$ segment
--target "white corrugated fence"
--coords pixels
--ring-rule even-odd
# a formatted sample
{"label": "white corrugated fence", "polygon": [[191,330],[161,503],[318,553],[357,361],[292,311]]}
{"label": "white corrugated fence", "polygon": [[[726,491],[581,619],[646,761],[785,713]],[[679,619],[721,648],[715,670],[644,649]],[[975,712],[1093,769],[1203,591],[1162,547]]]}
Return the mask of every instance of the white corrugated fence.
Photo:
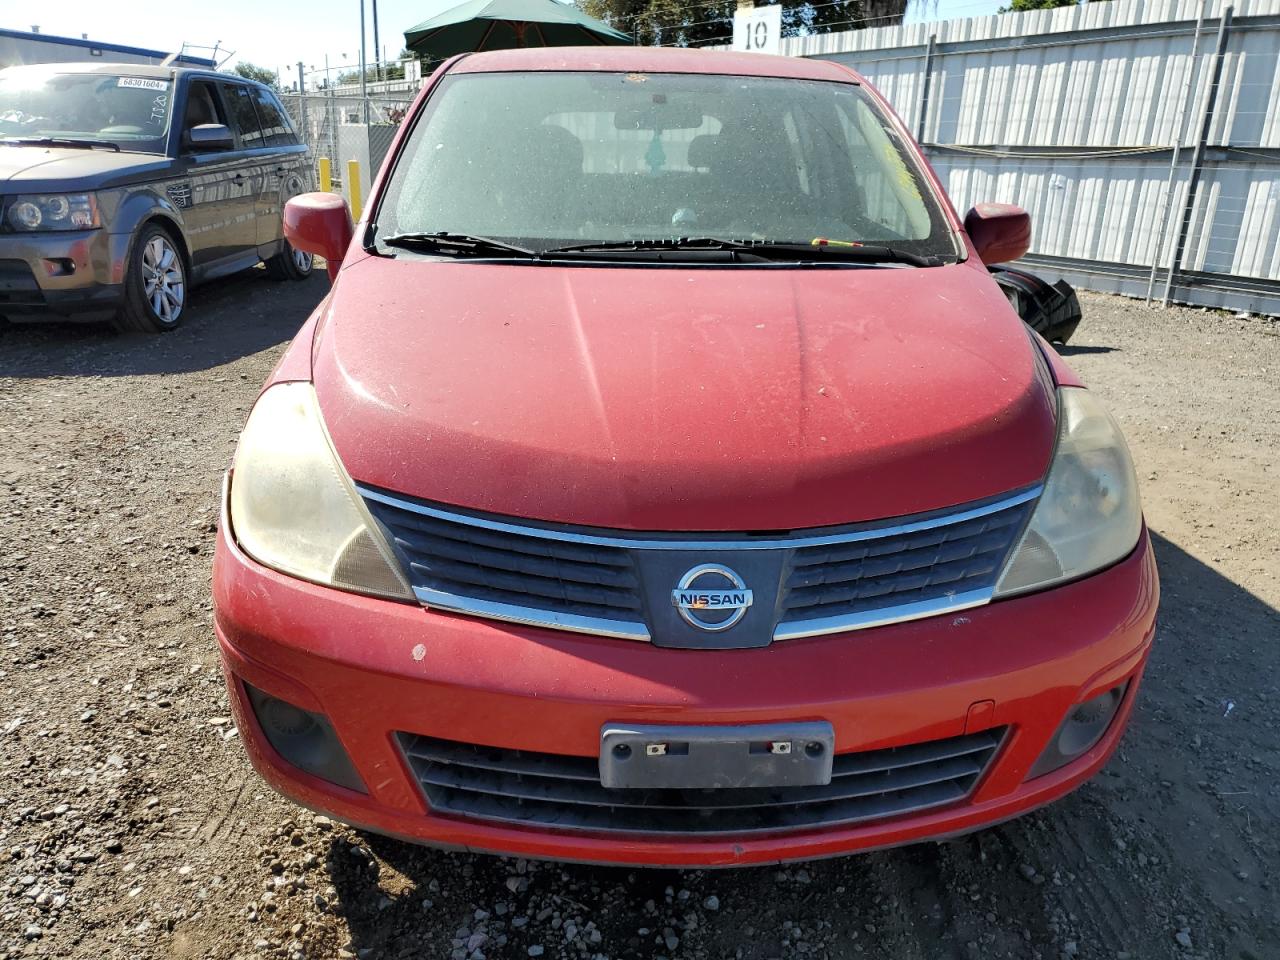
{"label": "white corrugated fence", "polygon": [[1018,203],[1033,215],[1034,243],[1026,262],[1047,275],[1063,275],[1079,286],[1247,311],[1280,314],[1280,0],[1113,0],[1057,9],[785,39],[782,53],[843,61],[861,72],[887,96],[921,143],[960,210],[982,199]]}

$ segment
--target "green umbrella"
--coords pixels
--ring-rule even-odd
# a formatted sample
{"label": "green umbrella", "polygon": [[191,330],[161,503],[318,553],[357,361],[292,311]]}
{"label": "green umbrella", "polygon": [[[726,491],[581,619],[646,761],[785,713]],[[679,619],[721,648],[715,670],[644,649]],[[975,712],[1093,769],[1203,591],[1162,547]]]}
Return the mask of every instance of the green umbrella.
{"label": "green umbrella", "polygon": [[632,43],[632,38],[583,13],[573,6],[551,0],[470,0],[405,31],[406,45],[416,53],[438,59],[464,52],[523,47],[628,44]]}

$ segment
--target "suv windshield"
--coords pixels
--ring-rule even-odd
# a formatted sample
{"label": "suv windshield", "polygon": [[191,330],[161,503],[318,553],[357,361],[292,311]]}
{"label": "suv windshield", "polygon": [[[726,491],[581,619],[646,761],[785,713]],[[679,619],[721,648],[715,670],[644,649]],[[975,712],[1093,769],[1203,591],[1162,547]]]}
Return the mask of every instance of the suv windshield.
{"label": "suv windshield", "polygon": [[890,247],[903,254],[955,259],[958,248],[941,209],[907,148],[870,96],[856,84],[722,75],[534,72],[456,75],[444,79],[411,133],[376,214],[377,238],[442,233],[498,240],[539,252],[562,246],[696,237],[809,245],[816,239]]}
{"label": "suv windshield", "polygon": [[23,139],[52,139],[90,146],[97,142],[113,144],[123,150],[152,153],[164,153],[172,103],[172,83],[169,79],[93,73],[63,73],[42,69],[20,68],[0,72],[0,140]]}

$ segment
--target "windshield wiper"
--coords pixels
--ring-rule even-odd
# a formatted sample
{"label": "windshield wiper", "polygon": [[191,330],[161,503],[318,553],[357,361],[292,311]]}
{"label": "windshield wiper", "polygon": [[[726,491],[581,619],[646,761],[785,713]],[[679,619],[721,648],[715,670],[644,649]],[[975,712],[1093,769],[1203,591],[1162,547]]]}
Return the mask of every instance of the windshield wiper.
{"label": "windshield wiper", "polygon": [[533,250],[487,237],[443,231],[435,232],[404,233],[376,238],[382,245],[433,252],[479,255],[497,254],[535,258],[537,254]]}
{"label": "windshield wiper", "polygon": [[665,250],[704,251],[708,250],[731,251],[759,259],[809,261],[834,260],[871,263],[892,262],[924,267],[941,265],[942,257],[924,256],[882,245],[868,244],[783,242],[766,240],[741,240],[710,237],[686,237],[682,238],[644,239],[571,245],[542,251],[543,255]]}
{"label": "windshield wiper", "polygon": [[924,267],[941,265],[941,257],[919,255],[887,246],[870,244],[782,242],[763,240],[743,240],[708,237],[658,238],[599,242],[569,245],[538,251],[488,237],[443,231],[431,232],[410,232],[377,238],[377,242],[387,246],[441,253],[480,256],[497,254],[535,259],[577,255],[679,252],[726,252],[736,259],[803,261],[839,260],[845,262],[879,263],[892,262]]}
{"label": "windshield wiper", "polygon": [[683,237],[681,238],[660,238],[608,241],[569,245],[547,249],[541,252],[548,254],[586,252],[636,251],[643,250],[721,250],[740,249],[746,241],[727,240],[711,237]]}
{"label": "windshield wiper", "polygon": [[120,152],[119,145],[110,141],[82,138],[40,137],[4,137],[2,142],[9,144],[28,146],[39,146],[90,149],[103,148],[116,152]]}
{"label": "windshield wiper", "polygon": [[746,242],[738,249],[765,257],[804,260],[822,260],[827,259],[871,263],[899,263],[922,267],[942,266],[943,258],[935,255],[921,255],[880,244],[853,244],[782,242],[763,241],[759,242]]}

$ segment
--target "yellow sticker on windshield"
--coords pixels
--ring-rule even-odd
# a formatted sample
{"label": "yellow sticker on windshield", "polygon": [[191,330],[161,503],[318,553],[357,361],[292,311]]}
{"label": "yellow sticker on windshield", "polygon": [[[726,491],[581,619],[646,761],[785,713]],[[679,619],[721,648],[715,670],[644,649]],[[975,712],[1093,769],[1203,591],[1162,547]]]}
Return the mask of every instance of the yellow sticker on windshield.
{"label": "yellow sticker on windshield", "polygon": [[884,160],[890,169],[892,169],[901,188],[909,192],[914,199],[922,199],[918,183],[901,155],[891,142],[884,140],[880,147]]}

